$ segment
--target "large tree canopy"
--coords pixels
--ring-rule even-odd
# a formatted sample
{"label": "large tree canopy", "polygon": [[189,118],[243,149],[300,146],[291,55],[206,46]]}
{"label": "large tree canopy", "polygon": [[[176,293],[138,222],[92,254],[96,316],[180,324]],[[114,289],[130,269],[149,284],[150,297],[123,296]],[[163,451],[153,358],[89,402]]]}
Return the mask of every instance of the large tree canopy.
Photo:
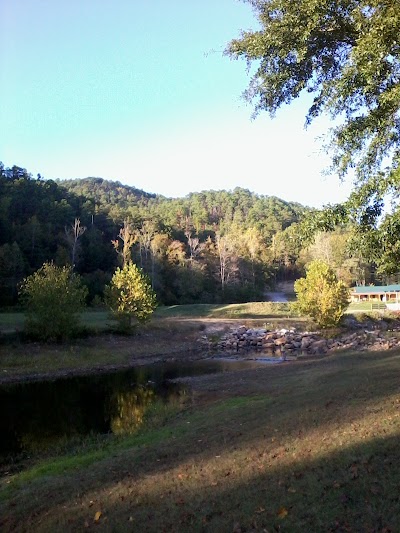
{"label": "large tree canopy", "polygon": [[388,193],[397,197],[400,180],[400,4],[399,0],[246,0],[252,5],[261,25],[260,30],[243,32],[240,38],[232,40],[225,51],[232,58],[244,58],[250,66],[257,65],[244,96],[254,104],[255,112],[266,111],[273,115],[282,104],[288,104],[304,91],[314,94],[314,98],[307,115],[308,123],[322,113],[328,113],[334,120],[328,144],[332,152],[333,169],[343,178],[350,169],[354,169],[356,186],[348,204],[350,215],[366,226],[373,227],[382,211],[383,200]]}

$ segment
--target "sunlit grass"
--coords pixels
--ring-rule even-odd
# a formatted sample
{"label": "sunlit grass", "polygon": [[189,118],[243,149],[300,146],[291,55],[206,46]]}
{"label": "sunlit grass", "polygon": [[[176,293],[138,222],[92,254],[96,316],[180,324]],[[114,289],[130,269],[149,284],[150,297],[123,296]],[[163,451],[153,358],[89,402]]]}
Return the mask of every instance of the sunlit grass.
{"label": "sunlit grass", "polygon": [[[262,302],[250,302],[239,304],[198,304],[186,305],[164,306],[158,308],[155,313],[154,318],[172,318],[176,317],[197,318],[239,318],[255,318],[284,317],[291,316],[289,304],[284,303]],[[89,333],[99,333],[106,332],[115,327],[116,322],[107,310],[86,310],[81,316],[81,325],[88,329]],[[9,333],[23,331],[25,317],[23,312],[0,312],[0,333]]]}
{"label": "sunlit grass", "polygon": [[156,316],[161,317],[188,317],[211,318],[267,318],[273,316],[291,316],[290,305],[286,303],[262,302],[249,302],[238,304],[203,304],[181,305],[159,307],[156,312]]}
{"label": "sunlit grass", "polygon": [[[350,313],[355,312],[372,312],[377,309],[376,308],[377,302],[351,302],[348,307],[346,311],[346,312]],[[381,307],[380,311],[384,311],[385,310],[385,306],[381,302],[380,307]]]}

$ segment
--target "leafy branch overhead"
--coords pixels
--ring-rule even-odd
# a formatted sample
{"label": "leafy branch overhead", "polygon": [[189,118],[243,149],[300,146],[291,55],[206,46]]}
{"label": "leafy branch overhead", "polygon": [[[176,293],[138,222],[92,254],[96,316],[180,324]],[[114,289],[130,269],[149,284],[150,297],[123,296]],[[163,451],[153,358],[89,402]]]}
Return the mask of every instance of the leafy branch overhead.
{"label": "leafy branch overhead", "polygon": [[328,113],[335,122],[330,132],[329,145],[332,155],[333,169],[343,177],[350,169],[354,169],[356,186],[366,187],[358,200],[365,204],[372,198],[379,200],[390,189],[397,189],[400,177],[398,169],[400,153],[400,43],[400,11],[398,1],[362,0],[249,0],[262,27],[255,31],[244,31],[241,36],[228,44],[226,54],[235,59],[244,58],[249,66],[257,65],[244,96],[254,104],[255,114],[266,110],[272,117],[283,104],[288,104],[305,91],[313,94],[314,98],[306,118],[308,124],[321,113]]}

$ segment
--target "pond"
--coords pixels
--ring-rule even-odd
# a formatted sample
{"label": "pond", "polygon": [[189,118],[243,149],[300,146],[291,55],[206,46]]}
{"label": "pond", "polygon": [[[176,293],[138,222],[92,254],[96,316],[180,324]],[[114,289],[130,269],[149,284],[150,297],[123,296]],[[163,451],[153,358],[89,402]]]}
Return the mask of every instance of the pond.
{"label": "pond", "polygon": [[179,399],[185,392],[184,385],[170,381],[176,378],[259,367],[259,363],[248,361],[206,360],[187,363],[155,364],[117,372],[36,382],[4,385],[0,387],[0,462],[9,461],[13,456],[39,453],[69,440],[92,434],[132,434],[141,424],[149,408],[157,401],[168,402]]}

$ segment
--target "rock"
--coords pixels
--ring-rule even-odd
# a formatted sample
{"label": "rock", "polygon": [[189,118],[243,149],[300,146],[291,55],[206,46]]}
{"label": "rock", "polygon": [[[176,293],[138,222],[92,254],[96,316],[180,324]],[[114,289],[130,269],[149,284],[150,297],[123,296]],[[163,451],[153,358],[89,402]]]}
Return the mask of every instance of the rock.
{"label": "rock", "polygon": [[384,338],[380,330],[376,329],[376,324],[364,323],[362,331],[347,332],[335,338],[327,339],[322,338],[318,333],[312,332],[299,333],[292,329],[283,329],[269,332],[266,328],[248,328],[244,325],[226,334],[216,343],[206,336],[199,337],[199,342],[209,349],[219,349],[223,351],[257,350],[261,349],[274,354],[278,348],[282,353],[289,353],[300,356],[300,352],[318,354],[334,351],[339,349],[368,350],[390,349],[400,345],[400,339],[393,336],[389,338]]}
{"label": "rock", "polygon": [[309,345],[308,350],[310,353],[315,354],[326,353],[327,349],[327,342],[325,339],[321,339],[313,342]]}
{"label": "rock", "polygon": [[302,338],[300,348],[301,346],[301,350],[306,351],[312,343],[313,342],[313,338],[308,336],[306,336]]}

